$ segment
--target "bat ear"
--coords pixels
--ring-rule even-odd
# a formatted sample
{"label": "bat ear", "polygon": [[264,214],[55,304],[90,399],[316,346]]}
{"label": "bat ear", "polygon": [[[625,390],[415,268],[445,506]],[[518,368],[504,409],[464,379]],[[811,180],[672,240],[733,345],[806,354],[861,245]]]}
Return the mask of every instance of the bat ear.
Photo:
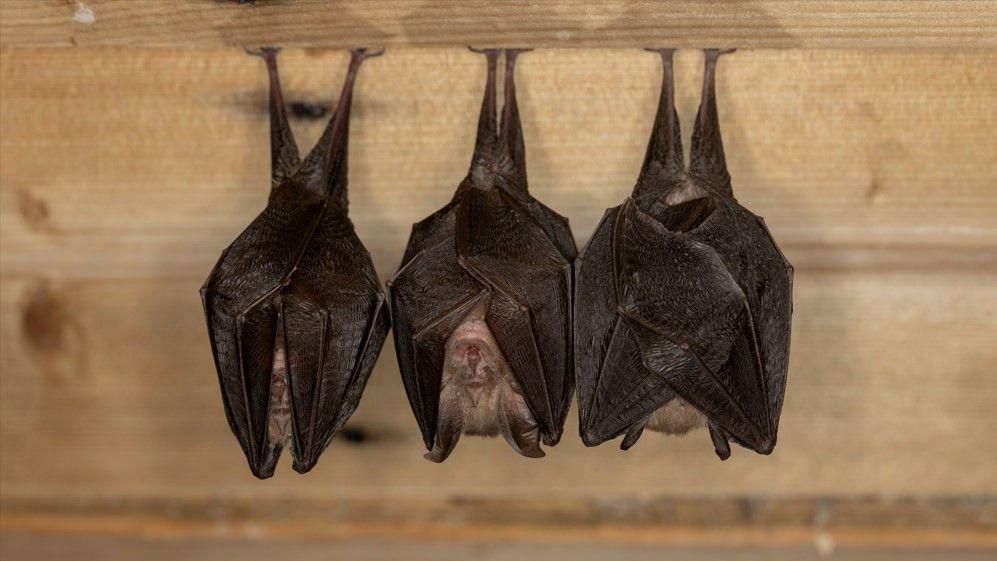
{"label": "bat ear", "polygon": [[353,49],[351,53],[351,59],[336,109],[319,141],[301,164],[294,176],[294,181],[298,184],[340,203],[344,209],[347,205],[347,159],[350,115],[354,86],[361,64],[365,59],[382,55],[384,50],[371,52],[366,49]]}
{"label": "bat ear", "polygon": [[660,54],[663,68],[663,75],[659,103],[644,162],[634,192],[635,198],[650,190],[661,187],[660,176],[662,172],[667,176],[680,175],[684,170],[684,162],[679,121],[675,106],[673,60],[674,49],[648,49]]}

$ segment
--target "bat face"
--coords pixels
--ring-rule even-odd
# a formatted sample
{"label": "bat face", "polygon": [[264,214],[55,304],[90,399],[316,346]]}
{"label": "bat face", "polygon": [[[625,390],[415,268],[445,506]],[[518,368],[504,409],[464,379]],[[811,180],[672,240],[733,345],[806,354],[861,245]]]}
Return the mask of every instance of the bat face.
{"label": "bat face", "polygon": [[661,100],[645,163],[632,196],[621,205],[608,210],[576,263],[575,355],[582,439],[590,447],[624,434],[622,449],[634,445],[645,428],[669,434],[682,434],[701,426],[708,427],[717,453],[723,460],[730,456],[729,440],[767,455],[774,447],[787,376],[792,295],[792,271],[761,219],[737,203],[731,190],[717,119],[714,80],[718,51],[707,51],[702,102],[693,135],[689,170],[684,165],[672,82],[671,51],[663,51],[665,72]]}
{"label": "bat face", "polygon": [[282,448],[290,444],[296,472],[309,472],[330,441],[355,410],[389,325],[385,299],[368,253],[356,235],[346,212],[346,145],[353,84],[365,51],[355,51],[337,111],[318,146],[301,162],[287,124],[276,66],[276,50],[266,48],[262,53],[270,70],[273,189],[267,207],[223,253],[201,291],[227,418],[243,449],[253,473],[262,479],[272,475]]}
{"label": "bat face", "polygon": [[552,446],[559,440],[573,389],[571,334],[572,262],[577,252],[566,220],[531,197],[527,189],[524,150],[513,81],[515,51],[506,51],[505,98],[501,132],[496,124],[495,77],[499,51],[487,51],[489,73],[474,155],[469,173],[448,205],[414,226],[401,268],[388,285],[399,365],[407,393],[424,438],[430,460],[440,462],[448,457],[462,434],[490,436],[502,435],[514,450],[527,457],[541,457],[540,441]]}

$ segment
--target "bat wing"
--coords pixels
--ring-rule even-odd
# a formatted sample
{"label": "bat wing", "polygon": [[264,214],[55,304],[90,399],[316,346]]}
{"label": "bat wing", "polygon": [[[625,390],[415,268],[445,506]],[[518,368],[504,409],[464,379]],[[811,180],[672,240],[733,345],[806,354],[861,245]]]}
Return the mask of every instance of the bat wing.
{"label": "bat wing", "polygon": [[721,258],[713,248],[684,233],[673,231],[629,201],[623,205],[616,224],[615,249],[616,288],[620,303],[620,312],[636,338],[646,366],[681,396],[739,441],[758,451],[770,452],[773,441],[765,384],[751,310],[747,298]]}
{"label": "bat wing", "polygon": [[289,277],[313,233],[325,207],[318,201],[308,204],[296,204],[278,197],[260,214],[222,255],[201,291],[208,329],[228,422],[241,445],[254,474],[262,478],[272,475],[282,444],[267,437],[272,375],[279,322],[279,310],[272,304]]}
{"label": "bat wing", "polygon": [[493,294],[486,320],[524,393],[525,400],[540,425],[546,444],[551,445],[559,440],[574,384],[571,351],[571,265],[548,235],[515,200],[501,189],[471,189],[465,195],[458,210],[456,240],[461,263],[468,271],[491,289]]}
{"label": "bat wing", "polygon": [[388,283],[388,288],[397,357],[407,395],[423,435],[427,448],[432,449],[436,437],[441,378],[444,365],[444,354],[447,337],[479,300],[487,295],[487,290],[459,265],[453,238],[455,219],[441,217],[442,233],[439,241],[418,250]]}
{"label": "bat wing", "polygon": [[[779,249],[762,219],[729,198],[718,206],[717,220],[712,219],[696,230],[695,235],[715,249],[744,293],[751,315],[751,329],[754,333],[753,350],[758,356],[752,363],[759,362],[763,375],[768,412],[772,427],[772,439],[776,436],[787,379],[791,324],[793,268]],[[732,360],[726,365],[732,376],[746,377],[745,365],[733,360],[736,355],[732,355]]]}
{"label": "bat wing", "polygon": [[326,212],[309,247],[298,264],[293,280],[281,293],[281,309],[293,422],[292,427],[296,471],[304,473],[314,467],[320,455],[356,408],[388,329],[386,305],[369,254],[356,236],[352,225],[342,210],[334,208]]}
{"label": "bat wing", "polygon": [[614,231],[621,206],[607,211],[588,244],[576,262],[576,279],[575,350],[581,437],[587,446],[595,446],[637,426],[637,431],[630,442],[624,442],[627,449],[636,441],[644,418],[676,396],[661,377],[655,376],[643,365],[640,347],[628,323],[617,311],[619,307],[615,290],[613,248]]}

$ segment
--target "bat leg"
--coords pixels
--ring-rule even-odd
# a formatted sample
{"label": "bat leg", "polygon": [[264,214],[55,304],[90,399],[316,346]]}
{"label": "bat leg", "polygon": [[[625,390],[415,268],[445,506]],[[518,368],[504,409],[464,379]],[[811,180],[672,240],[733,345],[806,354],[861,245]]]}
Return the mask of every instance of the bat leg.
{"label": "bat leg", "polygon": [[645,420],[635,424],[627,431],[623,440],[619,448],[624,451],[629,449],[637,443],[646,425],[646,420]]}
{"label": "bat leg", "polygon": [[299,167],[294,176],[294,181],[322,196],[327,196],[340,204],[344,209],[347,205],[347,160],[349,129],[349,121],[354,87],[359,70],[364,60],[381,55],[383,51],[369,51],[365,49],[352,49],[347,75],[344,81],[336,109],[319,141]]}
{"label": "bat leg", "polygon": [[245,49],[247,53],[264,59],[267,67],[269,79],[269,101],[272,179],[272,191],[280,186],[287,178],[291,176],[300,162],[297,146],[287,120],[286,110],[277,65],[277,54],[280,48],[266,46],[256,50]]}
{"label": "bat leg", "polygon": [[479,117],[476,142],[471,167],[471,173],[475,175],[476,171],[483,171],[482,168],[487,167],[492,160],[498,137],[498,133],[496,120],[497,116],[496,84],[497,60],[501,51],[497,49],[476,50],[472,48],[473,52],[481,53],[486,56],[487,64],[487,74],[486,85]]}
{"label": "bat leg", "polygon": [[645,158],[634,193],[637,197],[660,185],[659,173],[663,170],[666,174],[675,175],[681,174],[684,169],[684,162],[679,121],[675,106],[673,59],[674,49],[647,49],[650,51],[659,53],[662,61],[663,73],[659,103]]}
{"label": "bat leg", "polygon": [[732,196],[730,178],[726,164],[717,111],[715,79],[717,60],[722,55],[734,52],[734,49],[719,50],[715,49],[704,50],[705,56],[705,66],[703,79],[701,103],[697,115],[691,142],[690,171],[693,175],[706,178],[719,189],[721,193]]}
{"label": "bat leg", "polygon": [[514,79],[515,62],[519,53],[525,52],[532,49],[505,49],[505,56],[506,63],[504,79],[504,103],[501,127],[501,141],[505,144],[506,149],[512,160],[514,169],[521,186],[525,189],[527,182],[524,140],[516,97],[516,89]]}
{"label": "bat leg", "polygon": [[722,429],[712,422],[710,422],[708,426],[711,439],[714,445],[717,456],[723,461],[727,460],[731,456],[731,451],[728,440]]}

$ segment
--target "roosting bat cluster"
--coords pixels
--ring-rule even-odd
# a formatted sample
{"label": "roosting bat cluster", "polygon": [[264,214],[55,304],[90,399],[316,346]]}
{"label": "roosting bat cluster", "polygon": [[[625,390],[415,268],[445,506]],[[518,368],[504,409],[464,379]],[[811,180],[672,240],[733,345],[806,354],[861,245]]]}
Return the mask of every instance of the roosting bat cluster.
{"label": "roosting bat cluster", "polygon": [[[470,169],[448,204],[414,225],[400,268],[384,290],[348,216],[347,155],[350,107],[357,73],[364,59],[381,54],[355,49],[336,110],[318,144],[302,161],[287,122],[274,49],[254,51],[266,61],[270,84],[272,187],[267,207],[223,253],[201,291],[226,414],[256,477],[271,477],[283,446],[290,445],[295,471],[308,472],[354,411],[391,324],[402,380],[427,449],[426,458],[441,463],[452,453],[461,435],[502,436],[517,453],[538,458],[559,441],[577,382],[581,439],[590,447],[623,435],[621,449],[633,447],[645,428],[673,435],[706,426],[719,458],[730,457],[729,440],[766,455],[774,449],[787,376],[793,273],[761,219],[736,202],[726,167],[715,100],[715,68],[722,51],[707,50],[702,99],[693,130],[689,166],[685,165],[674,99],[672,50],[659,50],[664,69],[660,100],[644,163],[630,198],[606,212],[587,246],[578,254],[567,220],[530,195],[513,71],[519,50],[485,50],[487,79]],[[504,56],[503,107],[498,117],[497,98],[499,60]]]}

